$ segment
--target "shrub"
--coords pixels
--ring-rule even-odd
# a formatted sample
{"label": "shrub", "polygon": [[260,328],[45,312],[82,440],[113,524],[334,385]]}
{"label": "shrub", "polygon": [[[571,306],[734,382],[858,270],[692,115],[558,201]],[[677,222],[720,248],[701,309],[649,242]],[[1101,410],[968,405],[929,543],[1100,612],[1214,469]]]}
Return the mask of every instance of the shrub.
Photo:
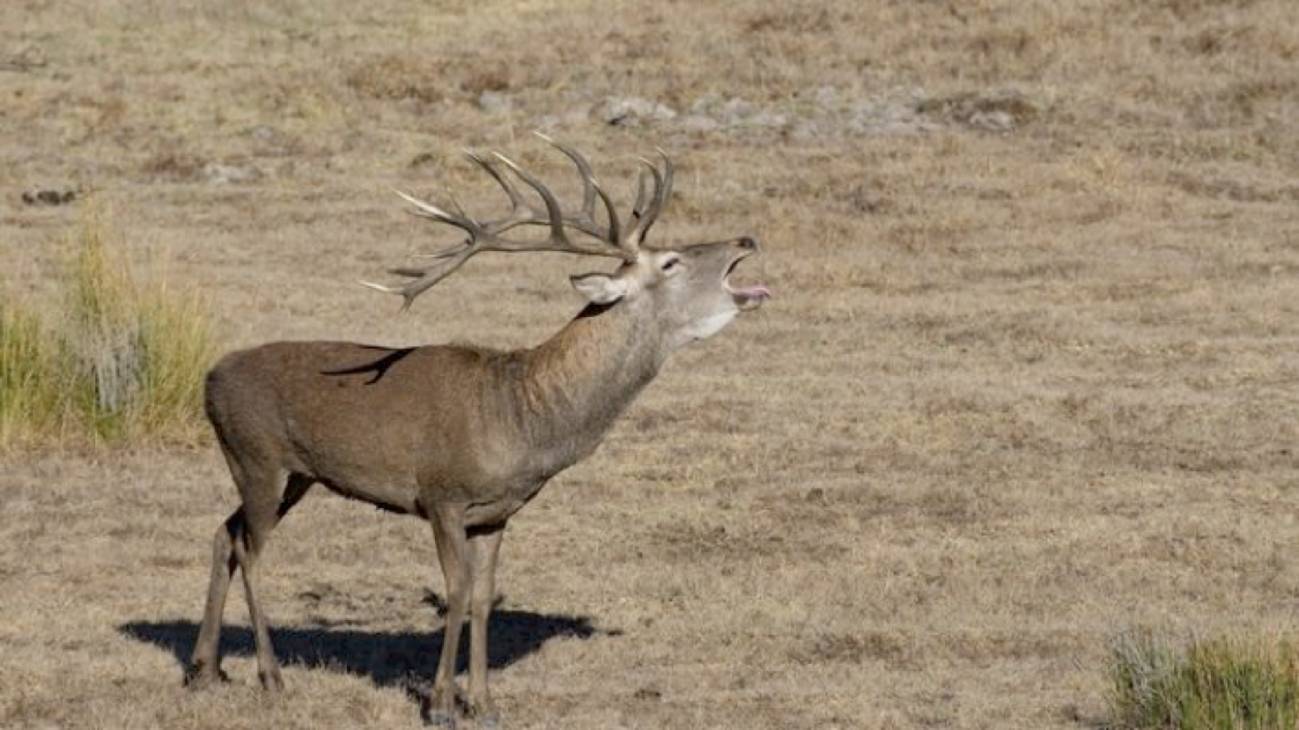
{"label": "shrub", "polygon": [[0,296],[0,448],[40,442],[61,443],[73,439],[94,443],[192,440],[200,432],[202,379],[215,351],[210,323],[204,303],[195,292],[179,293],[170,288],[166,274],[159,266],[151,277],[142,280],[133,270],[102,210],[92,206],[69,238],[71,251],[60,280],[61,317],[43,320],[9,296]]}
{"label": "shrub", "polygon": [[1295,730],[1299,721],[1299,651],[1291,641],[1232,638],[1192,641],[1181,648],[1147,630],[1122,634],[1112,642],[1110,653],[1110,707],[1116,728],[1173,728],[1184,730]]}

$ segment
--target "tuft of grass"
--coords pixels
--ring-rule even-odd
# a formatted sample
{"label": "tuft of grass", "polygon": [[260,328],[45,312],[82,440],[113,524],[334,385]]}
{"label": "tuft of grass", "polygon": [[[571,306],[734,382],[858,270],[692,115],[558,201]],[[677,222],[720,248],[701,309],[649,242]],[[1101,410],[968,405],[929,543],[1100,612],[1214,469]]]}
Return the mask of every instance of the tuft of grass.
{"label": "tuft of grass", "polygon": [[1149,630],[1124,633],[1113,640],[1109,651],[1110,707],[1115,728],[1164,728],[1186,730],[1292,730],[1299,725],[1299,648],[1286,639],[1219,638],[1193,641],[1181,647]]}
{"label": "tuft of grass", "polygon": [[4,292],[0,292],[0,446],[17,442],[33,433],[48,433],[56,418],[61,397],[57,349],[49,339],[40,319],[23,303]]}
{"label": "tuft of grass", "polygon": [[0,449],[20,445],[60,445],[72,440],[94,443],[136,443],[149,440],[191,442],[201,431],[201,393],[203,376],[215,353],[214,338],[204,302],[196,292],[176,292],[160,267],[149,277],[139,277],[126,258],[121,241],[102,210],[92,205],[69,238],[71,252],[59,281],[62,315],[50,322],[9,296],[0,294],[0,444]]}

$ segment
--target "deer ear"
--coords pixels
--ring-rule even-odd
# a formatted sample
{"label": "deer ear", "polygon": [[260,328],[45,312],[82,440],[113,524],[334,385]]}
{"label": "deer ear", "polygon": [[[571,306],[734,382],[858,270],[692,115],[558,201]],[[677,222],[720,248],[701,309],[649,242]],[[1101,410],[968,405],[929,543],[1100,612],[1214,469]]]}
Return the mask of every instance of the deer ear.
{"label": "deer ear", "polygon": [[597,272],[583,275],[569,277],[573,287],[589,301],[596,304],[610,304],[622,298],[627,293],[627,284],[625,280]]}

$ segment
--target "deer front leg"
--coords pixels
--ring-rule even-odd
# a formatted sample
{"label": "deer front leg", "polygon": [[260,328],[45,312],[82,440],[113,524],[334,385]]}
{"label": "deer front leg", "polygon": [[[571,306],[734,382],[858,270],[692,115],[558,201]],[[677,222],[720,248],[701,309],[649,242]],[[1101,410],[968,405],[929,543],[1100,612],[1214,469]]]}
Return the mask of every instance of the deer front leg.
{"label": "deer front leg", "polygon": [[467,538],[464,524],[465,504],[439,504],[432,509],[431,520],[440,564],[443,572],[447,594],[447,604],[441,653],[430,694],[427,720],[431,724],[454,728],[456,717],[456,695],[454,678],[461,628],[470,597],[470,579]]}
{"label": "deer front leg", "polygon": [[472,579],[472,590],[470,607],[471,619],[471,632],[469,674],[469,705],[471,714],[484,725],[497,723],[499,717],[491,700],[487,682],[488,660],[488,624],[495,596],[494,586],[496,565],[505,525],[499,525],[484,531],[474,531],[468,538]]}

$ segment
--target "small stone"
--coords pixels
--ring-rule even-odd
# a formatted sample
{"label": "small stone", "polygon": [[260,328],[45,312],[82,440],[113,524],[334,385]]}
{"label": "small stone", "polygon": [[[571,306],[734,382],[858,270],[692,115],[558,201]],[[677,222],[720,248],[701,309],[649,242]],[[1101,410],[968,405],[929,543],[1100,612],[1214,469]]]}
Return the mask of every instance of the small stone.
{"label": "small stone", "polygon": [[717,129],[720,125],[717,121],[705,115],[699,114],[691,114],[681,121],[681,127],[687,131],[698,132],[709,132]]}
{"label": "small stone", "polygon": [[625,97],[623,98],[611,98],[606,101],[601,112],[601,118],[608,124],[618,126],[638,126],[643,123],[666,121],[673,119],[677,116],[677,111],[661,103],[638,97]]}
{"label": "small stone", "polygon": [[633,695],[634,699],[643,701],[658,700],[662,700],[662,691],[651,687],[642,687],[635,691]]}
{"label": "small stone", "polygon": [[721,97],[711,91],[697,98],[690,106],[690,113],[700,115],[709,115],[717,105],[721,103]]}
{"label": "small stone", "polygon": [[834,87],[828,86],[823,86],[818,88],[814,94],[814,100],[817,105],[825,109],[835,108],[838,104],[838,92]]}
{"label": "small stone", "polygon": [[785,115],[765,110],[761,110],[751,115],[745,120],[745,124],[752,126],[775,128],[784,127],[788,121]]}
{"label": "small stone", "polygon": [[202,170],[202,177],[211,184],[239,184],[253,182],[260,179],[262,175],[261,171],[252,166],[244,166],[215,163],[207,163]]}
{"label": "small stone", "polygon": [[481,93],[477,100],[478,107],[483,111],[489,114],[505,113],[511,111],[513,107],[513,100],[507,95],[499,91],[487,90]]}
{"label": "small stone", "polygon": [[971,114],[967,122],[970,127],[987,131],[1003,132],[1012,130],[1015,126],[1015,120],[1008,112],[996,110],[998,111],[978,111]]}
{"label": "small stone", "polygon": [[751,103],[741,98],[732,98],[722,103],[717,113],[724,124],[735,126],[742,123],[756,112],[756,107]]}
{"label": "small stone", "polygon": [[435,166],[438,161],[437,156],[430,152],[422,152],[415,155],[407,165],[413,169],[418,169]]}
{"label": "small stone", "polygon": [[28,205],[43,205],[54,206],[67,204],[73,202],[77,196],[77,191],[70,189],[41,189],[37,190],[24,191],[21,196],[22,201]]}
{"label": "small stone", "polygon": [[264,124],[254,126],[248,130],[249,135],[259,142],[275,143],[282,137],[282,133],[273,127]]}
{"label": "small stone", "polygon": [[791,135],[795,140],[804,141],[815,139],[826,135],[825,134],[821,124],[814,120],[803,119],[796,123],[791,131]]}

